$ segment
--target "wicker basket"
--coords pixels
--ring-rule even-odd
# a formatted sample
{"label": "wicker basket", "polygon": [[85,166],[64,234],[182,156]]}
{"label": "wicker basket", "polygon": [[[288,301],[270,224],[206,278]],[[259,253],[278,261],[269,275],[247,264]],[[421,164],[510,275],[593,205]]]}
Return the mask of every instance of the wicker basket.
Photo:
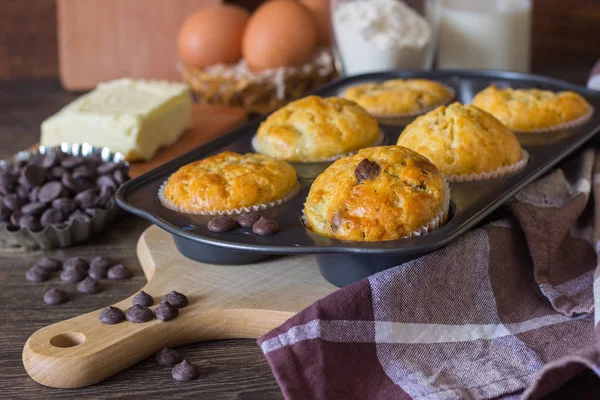
{"label": "wicker basket", "polygon": [[282,68],[255,73],[249,70],[244,60],[234,65],[217,65],[203,70],[184,67],[182,72],[184,79],[191,87],[198,102],[205,104],[222,105],[233,107],[241,107],[252,113],[266,113],[323,85],[337,76],[334,59],[329,50],[320,49],[308,63],[300,67]]}

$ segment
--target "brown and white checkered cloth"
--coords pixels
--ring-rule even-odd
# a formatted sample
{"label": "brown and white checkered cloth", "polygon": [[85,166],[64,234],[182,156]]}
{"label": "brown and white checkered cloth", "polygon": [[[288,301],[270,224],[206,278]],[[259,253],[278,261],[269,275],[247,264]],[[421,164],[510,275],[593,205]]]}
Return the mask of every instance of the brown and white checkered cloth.
{"label": "brown and white checkered cloth", "polygon": [[376,275],[340,290],[321,300],[258,340],[286,399],[437,399],[538,398],[556,389],[588,367],[600,376],[600,352],[597,323],[600,313],[594,318],[594,303],[600,302],[600,274],[596,272],[600,235],[600,153],[589,148],[518,194],[506,207],[507,217],[470,232],[443,249]]}

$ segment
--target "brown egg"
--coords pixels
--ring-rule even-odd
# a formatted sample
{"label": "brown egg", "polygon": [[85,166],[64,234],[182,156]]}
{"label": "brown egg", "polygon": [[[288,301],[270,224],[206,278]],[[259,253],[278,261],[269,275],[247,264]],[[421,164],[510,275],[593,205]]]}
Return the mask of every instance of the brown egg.
{"label": "brown egg", "polygon": [[315,19],[310,10],[300,3],[293,0],[271,0],[260,6],[251,17],[246,27],[243,39],[242,50],[243,55],[251,69],[258,71],[288,66],[295,66],[303,64],[309,60],[315,49],[317,41],[317,31]]}
{"label": "brown egg", "polygon": [[180,58],[185,65],[199,68],[203,68],[212,65],[222,63],[228,64],[238,62],[241,58],[242,39],[244,30],[249,19],[249,13],[241,7],[234,5],[220,5],[203,8],[189,16],[184,22],[179,32],[177,45]]}
{"label": "brown egg", "polygon": [[316,19],[318,34],[318,44],[324,46],[331,46],[331,23],[330,0],[301,0],[302,3],[312,11]]}

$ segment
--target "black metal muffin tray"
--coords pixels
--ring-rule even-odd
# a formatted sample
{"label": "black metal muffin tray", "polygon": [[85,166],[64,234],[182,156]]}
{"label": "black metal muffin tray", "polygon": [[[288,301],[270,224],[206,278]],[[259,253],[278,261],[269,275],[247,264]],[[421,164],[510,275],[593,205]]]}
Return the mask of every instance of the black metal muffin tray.
{"label": "black metal muffin tray", "polygon": [[[262,211],[261,214],[273,218],[279,223],[280,232],[270,236],[258,236],[243,228],[224,233],[213,233],[206,228],[210,217],[178,213],[164,207],[159,203],[157,195],[160,186],[181,166],[223,151],[232,151],[240,153],[252,152],[251,141],[259,125],[267,116],[256,119],[237,129],[168,163],[124,184],[117,192],[117,203],[124,209],[150,221],[173,235],[177,247],[182,254],[194,260],[226,265],[251,263],[272,255],[315,254],[322,274],[327,280],[336,285],[343,286],[443,247],[476,225],[525,186],[546,172],[600,131],[600,92],[595,92],[551,78],[506,72],[437,71],[433,72],[395,71],[367,74],[339,79],[313,93],[322,96],[339,96],[346,87],[369,81],[378,81],[396,78],[428,78],[452,87],[455,91],[455,100],[466,104],[470,103],[475,94],[491,84],[501,87],[548,89],[553,91],[572,90],[584,96],[597,110],[587,123],[569,130],[540,134],[517,135],[523,146],[529,153],[530,159],[526,167],[513,175],[491,180],[473,183],[451,183],[451,219],[444,226],[428,235],[386,242],[348,242],[323,237],[307,230],[301,222],[303,204],[313,179],[331,163],[294,164],[302,186],[300,193],[291,200],[279,206]],[[382,126],[386,144],[395,144],[403,126]]]}

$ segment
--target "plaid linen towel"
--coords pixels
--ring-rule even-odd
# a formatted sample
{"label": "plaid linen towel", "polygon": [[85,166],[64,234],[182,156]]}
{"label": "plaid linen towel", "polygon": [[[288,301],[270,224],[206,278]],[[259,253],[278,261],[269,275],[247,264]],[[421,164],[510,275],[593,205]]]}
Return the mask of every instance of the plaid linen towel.
{"label": "plaid linen towel", "polygon": [[600,314],[594,319],[594,303],[600,302],[600,280],[596,271],[600,234],[600,152],[588,148],[545,177],[527,187],[505,206],[506,217],[470,232],[443,249],[376,275],[340,290],[317,302],[258,340],[285,397],[291,399],[425,399],[540,398],[588,368],[600,376],[600,349],[595,330]]}

